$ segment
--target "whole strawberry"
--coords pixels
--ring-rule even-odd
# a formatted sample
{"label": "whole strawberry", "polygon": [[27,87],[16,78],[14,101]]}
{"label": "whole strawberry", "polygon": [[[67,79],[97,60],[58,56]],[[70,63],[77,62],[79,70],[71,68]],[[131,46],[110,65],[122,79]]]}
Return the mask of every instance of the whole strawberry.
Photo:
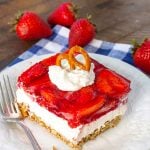
{"label": "whole strawberry", "polygon": [[50,36],[52,33],[52,31],[48,24],[47,24],[36,14],[32,12],[27,11],[29,12],[25,12],[20,15],[17,21],[16,26],[16,33],[19,38],[23,40],[36,40]]}
{"label": "whole strawberry", "polygon": [[94,38],[95,34],[95,27],[89,20],[85,18],[82,18],[77,20],[72,24],[69,35],[69,48],[70,48],[76,45],[82,46],[82,47],[86,45]]}
{"label": "whole strawberry", "polygon": [[145,73],[150,74],[150,39],[146,39],[136,50],[135,48],[135,54],[134,52],[133,58],[135,65],[145,72]]}
{"label": "whole strawberry", "polygon": [[52,25],[60,24],[61,25],[68,27],[70,27],[76,19],[76,15],[75,14],[76,10],[72,3],[70,2],[66,2],[64,3],[63,3],[50,14],[49,13],[48,19],[48,23]]}

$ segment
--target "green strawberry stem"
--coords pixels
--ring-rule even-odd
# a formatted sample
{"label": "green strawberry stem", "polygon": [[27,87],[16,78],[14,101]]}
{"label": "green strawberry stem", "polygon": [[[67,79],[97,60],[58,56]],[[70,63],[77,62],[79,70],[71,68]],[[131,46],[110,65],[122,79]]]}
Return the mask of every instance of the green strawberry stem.
{"label": "green strawberry stem", "polygon": [[91,14],[87,14],[87,17],[86,17],[91,23],[92,15]]}
{"label": "green strawberry stem", "polygon": [[79,6],[73,3],[72,4],[73,7],[69,7],[69,9],[73,12],[74,12],[76,20],[78,17],[79,17],[78,12],[80,8]]}
{"label": "green strawberry stem", "polygon": [[138,43],[136,39],[132,39],[131,42],[131,43],[133,46],[133,48],[131,50],[132,55],[134,55],[136,51],[144,42],[148,40],[148,38],[144,38],[144,41],[143,39],[141,43]]}
{"label": "green strawberry stem", "polygon": [[131,43],[133,46],[133,48],[131,50],[132,55],[134,55],[134,54],[136,50],[136,49],[140,47],[140,44],[135,40],[137,39],[133,39],[132,38]]}
{"label": "green strawberry stem", "polygon": [[87,14],[86,18],[88,19],[90,23],[94,26],[96,34],[97,32],[98,34],[98,30],[96,24],[95,25],[92,21],[92,15],[91,14]]}
{"label": "green strawberry stem", "polygon": [[23,14],[23,11],[18,11],[15,15],[15,17],[11,19],[11,21],[7,23],[10,25],[11,25],[10,32],[15,32],[16,30],[16,26],[19,20]]}

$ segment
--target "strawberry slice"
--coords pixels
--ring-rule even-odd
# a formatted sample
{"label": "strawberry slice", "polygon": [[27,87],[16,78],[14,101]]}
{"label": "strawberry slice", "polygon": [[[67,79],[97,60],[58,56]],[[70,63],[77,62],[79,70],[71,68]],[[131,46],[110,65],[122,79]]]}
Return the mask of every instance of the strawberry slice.
{"label": "strawberry slice", "polygon": [[56,103],[57,98],[55,94],[50,90],[48,89],[43,89],[45,90],[41,90],[40,94],[41,92],[41,96],[42,96],[46,99],[49,104],[49,105],[54,103],[55,101]]}
{"label": "strawberry slice", "polygon": [[39,79],[32,81],[34,82],[30,82],[29,86],[28,84],[28,91],[31,93],[29,94],[34,94],[37,93],[35,94],[40,95],[40,91],[43,89],[51,87],[51,89],[55,89],[56,87],[50,80],[48,74],[44,74],[42,77],[42,79],[41,77],[39,81]]}
{"label": "strawberry slice", "polygon": [[106,94],[111,97],[115,97],[118,98],[124,94],[125,94],[130,91],[130,82],[128,80],[114,72],[107,69],[102,69],[104,70],[101,70],[96,79],[96,85],[99,92]]}
{"label": "strawberry slice", "polygon": [[92,100],[93,100],[93,99],[95,96],[93,86],[88,86],[83,88],[79,91],[80,95],[77,100],[80,104],[84,104]]}
{"label": "strawberry slice", "polygon": [[93,86],[86,86],[88,87],[83,87],[83,88],[77,91],[73,92],[67,92],[65,98],[73,104],[73,103],[79,105],[81,104],[82,105],[86,103],[87,103],[95,98],[95,94],[94,91]]}
{"label": "strawberry slice", "polygon": [[87,116],[95,112],[101,108],[104,104],[106,100],[106,97],[104,95],[100,95],[96,97],[97,98],[93,100],[92,103],[89,103],[77,111],[77,118],[79,119],[83,117]]}
{"label": "strawberry slice", "polygon": [[99,118],[109,112],[115,109],[119,104],[118,100],[116,99],[107,99],[105,103],[101,109],[100,109],[94,113],[89,116],[82,118],[81,122],[85,124],[86,123],[90,123],[90,122]]}
{"label": "strawberry slice", "polygon": [[18,81],[19,83],[28,84],[32,81],[33,81],[41,76],[47,72],[47,68],[45,67],[39,62],[40,63],[37,63],[28,69],[24,72],[22,74],[18,79]]}
{"label": "strawberry slice", "polygon": [[56,59],[58,55],[58,54],[55,55],[45,59],[44,60],[39,62],[32,66],[24,72],[22,74],[18,79],[18,82],[21,83],[25,84],[26,85],[30,84],[31,80],[33,82],[38,78],[39,78],[43,75],[48,72],[48,67],[51,65],[55,65],[56,63]]}
{"label": "strawberry slice", "polygon": [[74,104],[77,102],[78,98],[80,95],[79,91],[74,91],[76,92],[66,92],[65,99],[71,103]]}

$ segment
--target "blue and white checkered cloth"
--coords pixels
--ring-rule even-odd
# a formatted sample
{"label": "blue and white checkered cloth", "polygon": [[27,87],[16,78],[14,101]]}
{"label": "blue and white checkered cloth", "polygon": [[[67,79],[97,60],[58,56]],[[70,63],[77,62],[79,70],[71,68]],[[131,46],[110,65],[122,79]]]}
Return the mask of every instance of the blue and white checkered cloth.
{"label": "blue and white checkered cloth", "polygon": [[[58,25],[56,25],[53,29],[53,35],[48,38],[46,38],[42,39],[21,55],[17,58],[11,63],[8,65],[10,66],[32,57],[32,56],[37,55],[37,56],[40,55],[54,53],[61,52],[67,49],[68,45],[68,43],[69,29],[65,27]],[[88,45],[84,47],[89,53],[95,53],[112,57],[120,59],[128,63],[133,65],[133,62],[131,52],[132,45],[127,44],[115,43],[108,42],[95,39],[93,39]]]}

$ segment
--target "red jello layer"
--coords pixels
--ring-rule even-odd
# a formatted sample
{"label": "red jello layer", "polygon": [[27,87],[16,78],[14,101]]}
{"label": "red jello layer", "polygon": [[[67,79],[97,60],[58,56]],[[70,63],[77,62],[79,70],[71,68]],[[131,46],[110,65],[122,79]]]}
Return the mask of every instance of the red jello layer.
{"label": "red jello layer", "polygon": [[97,119],[108,112],[114,109],[121,103],[120,99],[127,94],[130,90],[130,81],[119,75],[113,71],[110,70],[95,60],[91,59],[91,62],[94,63],[95,67],[94,71],[96,76],[94,84],[90,86],[85,87],[79,90],[74,92],[62,91],[57,88],[50,80],[48,74],[48,67],[51,65],[55,65],[57,54],[40,62],[34,65],[24,72],[22,74],[18,79],[18,87],[23,89],[31,96],[33,101],[35,101],[40,105],[44,107],[51,112],[52,112],[58,116],[63,118],[67,120],[69,125],[73,128],[78,126],[81,124],[85,124]]}

